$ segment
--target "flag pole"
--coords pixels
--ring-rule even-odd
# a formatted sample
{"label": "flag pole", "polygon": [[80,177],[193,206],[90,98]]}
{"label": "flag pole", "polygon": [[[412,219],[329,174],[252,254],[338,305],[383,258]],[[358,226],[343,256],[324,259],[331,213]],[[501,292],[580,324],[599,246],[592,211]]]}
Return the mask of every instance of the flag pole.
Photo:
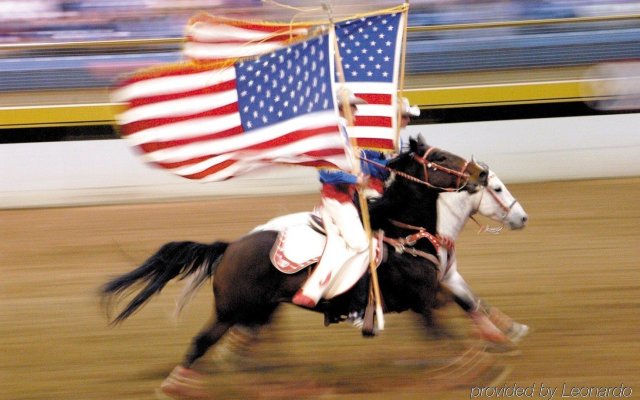
{"label": "flag pole", "polygon": [[[408,15],[409,4],[409,0],[406,0],[404,4],[403,15],[404,21],[402,44],[399,67],[400,68],[399,75],[399,91],[398,95],[402,98],[403,93],[405,74],[406,49],[407,41]],[[402,150],[400,147],[400,141],[401,129],[399,121],[401,120],[401,115],[402,111],[401,107],[397,107],[397,117],[396,136],[395,145],[398,152]]]}
{"label": "flag pole", "polygon": [[[361,211],[363,227],[367,237],[369,245],[369,266],[371,277],[371,282],[376,309],[375,313],[378,330],[383,330],[385,324],[376,266],[374,249],[372,245],[372,234],[367,200],[362,190],[358,190],[358,198]],[[341,87],[345,87],[345,81],[343,68],[335,31],[335,26],[330,7],[325,3],[323,6],[329,15],[330,26],[333,33],[333,41],[336,70]],[[348,142],[344,145],[349,147],[347,152],[350,153],[353,172],[358,176],[361,171],[360,160],[354,152],[358,147],[354,139],[350,137],[347,132]],[[345,90],[340,90],[340,101],[342,105],[344,116],[349,126],[353,126],[353,117],[349,103],[348,95]]]}

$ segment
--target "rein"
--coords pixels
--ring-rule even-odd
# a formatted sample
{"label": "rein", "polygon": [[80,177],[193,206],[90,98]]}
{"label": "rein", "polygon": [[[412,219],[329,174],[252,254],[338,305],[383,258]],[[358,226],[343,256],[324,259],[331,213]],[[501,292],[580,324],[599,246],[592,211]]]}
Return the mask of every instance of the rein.
{"label": "rein", "polygon": [[[413,154],[412,159],[422,165],[424,169],[425,180],[422,180],[404,172],[388,167],[388,166],[366,158],[358,157],[359,159],[377,167],[384,169],[406,179],[426,186],[430,188],[445,191],[460,191],[468,182],[470,175],[464,171],[470,163],[470,161],[466,161],[461,170],[459,171],[446,167],[434,162],[427,160],[428,155],[437,148],[431,146],[422,157],[415,154]],[[456,184],[456,188],[445,188],[434,185],[429,182],[428,169],[438,170],[457,177]]]}

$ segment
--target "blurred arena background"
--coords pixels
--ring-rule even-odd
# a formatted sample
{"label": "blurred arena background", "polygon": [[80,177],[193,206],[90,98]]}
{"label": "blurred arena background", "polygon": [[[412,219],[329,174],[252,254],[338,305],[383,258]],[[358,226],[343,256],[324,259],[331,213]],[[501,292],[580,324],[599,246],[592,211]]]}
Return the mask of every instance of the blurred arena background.
{"label": "blurred arena background", "polygon": [[[471,387],[493,384],[560,388],[575,386],[630,386],[635,399],[640,394],[639,301],[640,214],[637,205],[640,180],[640,2],[573,0],[424,0],[411,2],[407,47],[405,95],[423,110],[404,135],[423,134],[430,143],[489,163],[528,211],[532,222],[523,232],[506,232],[497,237],[477,236],[470,225],[458,244],[461,270],[480,294],[534,329],[517,358],[487,355],[465,360],[467,340],[437,341],[424,338],[410,315],[390,316],[387,332],[370,342],[348,327],[322,328],[321,317],[286,306],[254,354],[258,366],[223,368],[210,383],[219,398],[452,399],[469,398]],[[2,222],[0,304],[0,399],[147,399],[177,362],[210,310],[210,293],[204,289],[181,323],[171,323],[172,302],[180,287],[171,287],[127,324],[110,330],[96,300],[96,288],[111,276],[128,271],[167,241],[234,239],[269,217],[312,208],[317,201],[315,172],[285,169],[216,184],[191,183],[144,165],[118,137],[114,116],[120,105],[110,102],[109,91],[122,74],[147,66],[179,60],[184,24],[197,10],[234,17],[287,21],[317,18],[319,11],[303,13],[259,0],[75,0],[0,0],[0,217]],[[395,4],[387,2],[329,2],[338,16]],[[468,328],[457,312],[445,309],[443,319],[454,333],[464,334]],[[285,3],[300,8],[321,3],[298,0]],[[256,382],[256,394],[245,382]]]}

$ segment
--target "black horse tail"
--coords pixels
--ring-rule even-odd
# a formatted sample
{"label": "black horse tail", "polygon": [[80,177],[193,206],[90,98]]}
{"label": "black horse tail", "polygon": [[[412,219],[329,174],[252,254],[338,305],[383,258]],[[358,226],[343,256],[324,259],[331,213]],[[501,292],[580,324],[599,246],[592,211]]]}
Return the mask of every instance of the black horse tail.
{"label": "black horse tail", "polygon": [[[137,294],[111,323],[116,324],[123,321],[135,312],[153,296],[161,291],[167,283],[178,276],[183,279],[197,272],[201,283],[207,278],[213,276],[219,261],[229,244],[224,242],[215,242],[211,244],[205,244],[188,241],[181,242],[171,242],[164,245],[140,266],[134,270],[108,282],[101,288],[101,294],[107,301],[107,310],[109,317],[113,305],[117,304],[121,299],[135,290],[137,286],[146,283],[145,287]],[[110,301],[116,296],[115,304]]]}

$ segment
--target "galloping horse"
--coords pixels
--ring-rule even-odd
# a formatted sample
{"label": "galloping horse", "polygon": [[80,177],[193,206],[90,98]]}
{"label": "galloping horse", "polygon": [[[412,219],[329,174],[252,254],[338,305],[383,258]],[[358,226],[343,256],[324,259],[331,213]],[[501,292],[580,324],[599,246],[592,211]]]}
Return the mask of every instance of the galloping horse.
{"label": "galloping horse", "polygon": [[[189,368],[232,327],[238,325],[254,328],[267,324],[281,302],[290,302],[293,295],[302,285],[307,277],[306,271],[285,275],[273,267],[269,255],[278,235],[276,231],[257,231],[249,234],[231,243],[217,242],[206,244],[190,242],[173,242],[166,244],[138,268],[105,284],[101,291],[107,299],[127,292],[138,282],[148,283],[112,322],[121,322],[132,314],[176,276],[185,277],[195,273],[214,278],[213,284],[215,315],[194,339],[182,363],[182,367]],[[411,140],[409,151],[402,153],[388,163],[388,167],[396,176],[382,198],[371,204],[371,222],[374,229],[384,228],[387,236],[398,238],[408,236],[407,230],[387,221],[401,221],[407,224],[423,227],[425,231],[436,233],[436,204],[439,191],[464,189],[474,191],[486,184],[488,172],[481,166],[450,153],[427,145],[421,141]],[[421,315],[428,324],[432,322],[432,310],[436,304],[437,280],[436,273],[438,266],[406,252],[389,251],[387,260],[377,269],[387,312],[399,312],[411,309]],[[437,255],[436,245],[417,236],[414,243],[405,243],[406,251]],[[332,299],[332,308],[348,307],[347,294]]]}
{"label": "galloping horse", "polygon": [[[461,192],[440,193],[438,201],[438,219],[437,223],[438,233],[448,243],[454,243],[468,220],[472,219],[480,225],[472,216],[477,213],[500,223],[505,224],[511,229],[523,229],[528,221],[528,216],[521,205],[513,196],[493,171],[489,171],[488,183],[483,189],[475,193]],[[455,247],[450,245],[447,249],[443,246],[440,251],[441,268],[439,277],[440,283],[452,293],[457,303],[465,310],[475,323],[481,336],[490,341],[499,342],[508,339],[511,344],[515,344],[527,334],[529,329],[526,325],[516,322],[496,308],[492,307],[475,295],[458,270]],[[491,228],[481,226],[481,231],[497,233],[503,227]]]}

